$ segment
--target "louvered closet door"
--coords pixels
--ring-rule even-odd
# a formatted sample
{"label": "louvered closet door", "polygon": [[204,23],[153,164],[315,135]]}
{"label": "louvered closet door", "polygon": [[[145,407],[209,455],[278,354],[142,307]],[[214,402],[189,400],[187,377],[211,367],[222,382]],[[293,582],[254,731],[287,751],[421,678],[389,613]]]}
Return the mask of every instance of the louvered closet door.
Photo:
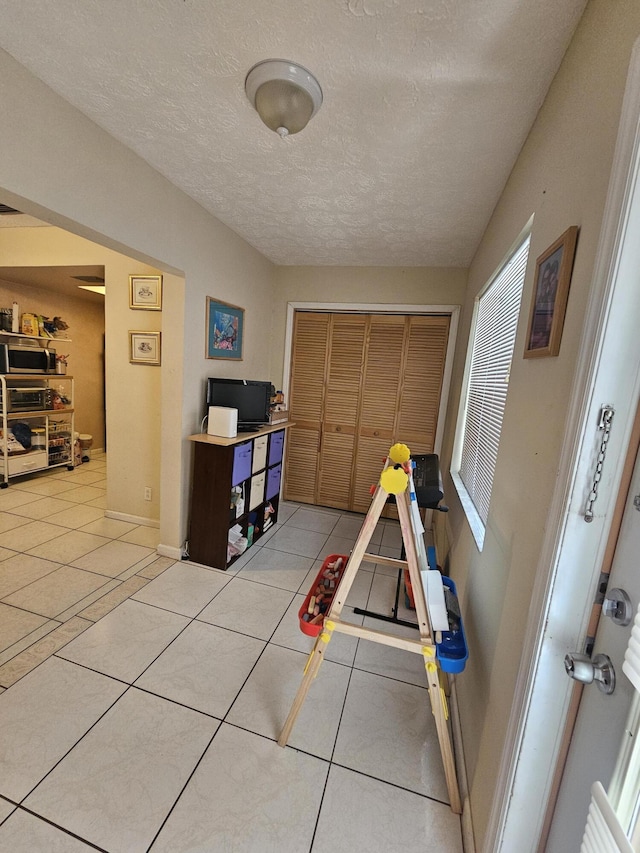
{"label": "louvered closet door", "polygon": [[369,322],[361,399],[351,507],[354,511],[367,512],[371,501],[370,487],[378,483],[383,463],[394,440],[403,357],[406,317],[398,315],[371,315]]}
{"label": "louvered closet door", "polygon": [[405,341],[405,356],[402,372],[396,428],[396,439],[408,445],[413,454],[433,453],[434,448],[449,331],[449,316],[410,316]]}
{"label": "louvered closet door", "polygon": [[[369,487],[378,481],[381,463],[392,444],[399,442],[407,444],[414,455],[433,452],[438,418],[449,329],[449,317],[372,315],[363,387],[359,439],[356,451],[356,471],[352,507],[354,511],[366,512],[370,502]],[[383,514],[397,519],[395,504],[388,503]]]}
{"label": "louvered closet door", "polygon": [[[406,443],[414,454],[433,452],[449,329],[449,318],[398,315],[316,314],[298,312],[296,316],[290,391],[291,418],[297,424],[289,432],[284,495],[286,499],[366,513],[370,504],[370,487],[378,482],[383,461],[391,445],[398,441]],[[395,507],[388,506],[387,514],[393,514]]]}
{"label": "louvered closet door", "polygon": [[290,416],[297,426],[287,431],[287,459],[285,467],[284,493],[285,499],[307,503],[316,503],[317,472],[321,433],[326,365],[327,346],[330,315],[325,313],[308,313],[296,312],[295,317],[290,386]]}
{"label": "louvered closet door", "polygon": [[328,344],[329,352],[325,390],[324,409],[317,495],[317,504],[350,510],[354,461],[356,449],[356,433],[363,375],[365,339],[368,318],[364,315],[334,314],[331,318]]}

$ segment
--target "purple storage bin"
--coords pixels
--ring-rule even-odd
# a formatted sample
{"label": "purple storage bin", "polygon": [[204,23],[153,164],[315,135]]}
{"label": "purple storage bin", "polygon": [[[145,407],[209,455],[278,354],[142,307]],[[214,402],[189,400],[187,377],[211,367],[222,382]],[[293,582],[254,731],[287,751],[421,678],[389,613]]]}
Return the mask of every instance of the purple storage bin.
{"label": "purple storage bin", "polygon": [[281,472],[281,463],[268,470],[267,474],[266,495],[266,499],[269,500],[278,495],[280,486]]}
{"label": "purple storage bin", "polygon": [[232,481],[231,485],[234,486],[251,477],[252,457],[252,444],[250,441],[234,446],[234,454],[232,474]]}
{"label": "purple storage bin", "polygon": [[285,430],[281,430],[271,434],[270,437],[268,461],[268,466],[270,467],[282,461]]}

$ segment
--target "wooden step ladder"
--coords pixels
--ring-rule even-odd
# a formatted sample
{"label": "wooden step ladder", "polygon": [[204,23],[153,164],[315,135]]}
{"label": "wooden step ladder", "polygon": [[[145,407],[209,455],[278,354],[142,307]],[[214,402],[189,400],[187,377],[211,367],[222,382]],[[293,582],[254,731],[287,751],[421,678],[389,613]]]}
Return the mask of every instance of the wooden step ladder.
{"label": "wooden step ladder", "polygon": [[[448,722],[448,706],[445,692],[446,674],[441,671],[436,655],[436,648],[420,573],[416,532],[411,510],[407,471],[411,463],[398,464],[396,447],[404,447],[408,457],[408,447],[396,444],[391,450],[365,519],[322,625],[322,629],[307,660],[303,678],[278,741],[282,748],[286,745],[310,687],[317,674],[334,631],[419,654],[424,658],[431,708],[435,721],[451,808],[454,813],[461,814],[461,805],[451,738]],[[401,568],[408,568],[415,601],[419,639],[409,639],[346,622],[339,617],[362,562],[391,564]],[[406,562],[367,553],[367,548],[386,502],[391,494],[395,494],[400,524],[406,555]],[[401,469],[406,473],[403,479]]]}

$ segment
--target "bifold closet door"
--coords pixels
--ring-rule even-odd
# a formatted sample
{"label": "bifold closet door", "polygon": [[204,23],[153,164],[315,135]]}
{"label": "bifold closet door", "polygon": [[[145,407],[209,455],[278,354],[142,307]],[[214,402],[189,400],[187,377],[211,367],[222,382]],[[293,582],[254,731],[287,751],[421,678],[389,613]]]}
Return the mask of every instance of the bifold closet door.
{"label": "bifold closet door", "polygon": [[289,432],[284,494],[286,499],[366,513],[370,503],[370,487],[378,481],[382,463],[391,445],[398,440],[407,443],[414,454],[433,452],[449,329],[449,316],[334,314],[296,312],[290,390],[290,416],[296,425]]}
{"label": "bifold closet door", "polygon": [[320,449],[318,483],[316,497],[316,504],[348,510],[351,509],[353,472],[357,450],[357,433],[363,377],[365,346],[368,319],[367,315],[351,314],[331,314],[327,344],[328,352]]}
{"label": "bifold closet door", "polygon": [[296,425],[288,431],[286,446],[286,457],[283,495],[286,500],[315,504],[323,409],[324,405],[324,389],[330,314],[295,312],[289,393],[289,404],[290,418]]}
{"label": "bifold closet door", "polygon": [[400,394],[400,379],[402,372],[406,317],[399,315],[371,315],[368,319],[368,329],[357,435],[357,450],[354,457],[354,474],[350,510],[367,513],[371,500],[370,487],[378,483],[383,463],[394,440],[396,420]]}
{"label": "bifold closet door", "polygon": [[[370,502],[370,486],[378,482],[381,466],[391,445],[399,441],[407,444],[413,454],[433,453],[441,396],[450,320],[449,316],[423,316],[371,315],[365,361],[351,506],[352,511],[367,512]],[[395,506],[388,504],[384,515],[397,517]]]}

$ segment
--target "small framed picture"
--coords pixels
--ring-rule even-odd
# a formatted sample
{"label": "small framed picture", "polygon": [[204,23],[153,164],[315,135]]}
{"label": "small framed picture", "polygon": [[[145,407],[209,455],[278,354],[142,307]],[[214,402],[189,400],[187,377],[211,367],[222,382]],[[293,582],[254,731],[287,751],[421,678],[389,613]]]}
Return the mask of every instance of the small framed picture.
{"label": "small framed picture", "polygon": [[136,364],[161,365],[161,332],[129,331],[130,353],[130,362]]}
{"label": "small framed picture", "polygon": [[206,322],[206,358],[216,358],[242,360],[244,309],[207,297]]}
{"label": "small framed picture", "polygon": [[130,296],[130,308],[141,310],[161,310],[162,306],[162,276],[132,275],[129,276]]}
{"label": "small framed picture", "polygon": [[535,283],[530,312],[528,332],[524,358],[557,356],[559,352],[577,241],[578,226],[571,226],[536,260]]}

